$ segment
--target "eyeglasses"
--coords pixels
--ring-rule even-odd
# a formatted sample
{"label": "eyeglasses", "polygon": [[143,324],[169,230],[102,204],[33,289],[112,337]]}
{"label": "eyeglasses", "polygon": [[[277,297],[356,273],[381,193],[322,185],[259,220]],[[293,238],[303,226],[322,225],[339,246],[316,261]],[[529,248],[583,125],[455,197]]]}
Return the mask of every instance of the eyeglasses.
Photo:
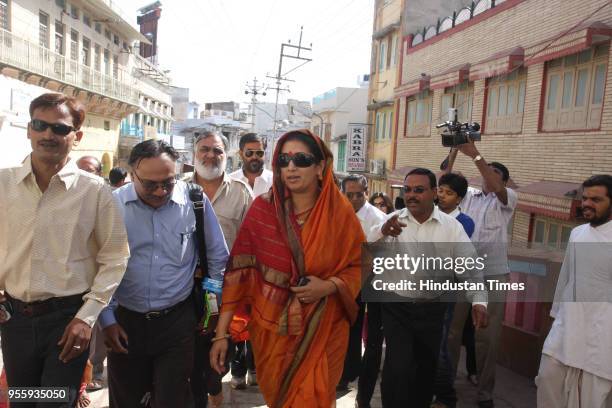
{"label": "eyeglasses", "polygon": [[40,132],[44,132],[47,128],[51,128],[52,132],[57,135],[62,136],[66,136],[70,133],[76,129],[71,126],[59,123],[54,123],[54,124],[38,119],[33,119],[30,123],[31,128],[35,131]]}
{"label": "eyeglasses", "polygon": [[353,199],[353,197],[358,198],[363,198],[365,194],[363,193],[365,192],[345,192],[345,194],[349,199]]}
{"label": "eyeglasses", "polygon": [[245,157],[249,158],[253,156],[254,154],[258,156],[256,157],[263,158],[265,152],[263,151],[265,150],[252,150],[248,149],[244,151],[244,153]]}
{"label": "eyeglasses", "polygon": [[279,154],[277,161],[277,165],[281,168],[288,167],[290,162],[292,161],[296,167],[302,168],[306,168],[312,166],[316,160],[313,154],[299,152],[294,154],[284,153]]}
{"label": "eyeglasses", "polygon": [[403,186],[401,189],[401,193],[404,194],[413,192],[416,194],[421,194],[425,192],[427,188],[419,186],[412,188],[408,186]]}
{"label": "eyeglasses", "polygon": [[375,204],[373,205],[379,208],[382,207],[387,207],[386,203],[384,201],[376,202],[376,201],[372,204]]}
{"label": "eyeglasses", "polygon": [[206,154],[210,153],[212,151],[215,156],[219,156],[224,154],[225,153],[224,150],[218,147],[211,147],[213,148],[206,146],[202,146],[197,150],[200,152]]}
{"label": "eyeglasses", "polygon": [[166,180],[161,182],[157,182],[149,180],[144,180],[137,175],[134,170],[134,174],[139,181],[144,189],[148,192],[154,192],[160,187],[165,191],[171,191],[174,187],[177,181],[176,179],[172,178]]}

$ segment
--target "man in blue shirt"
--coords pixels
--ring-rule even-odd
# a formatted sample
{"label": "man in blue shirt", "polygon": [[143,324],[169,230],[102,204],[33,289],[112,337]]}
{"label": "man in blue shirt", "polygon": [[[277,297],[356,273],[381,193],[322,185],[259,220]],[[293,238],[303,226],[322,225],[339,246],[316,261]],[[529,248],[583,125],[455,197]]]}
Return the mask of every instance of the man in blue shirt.
{"label": "man in blue shirt", "polygon": [[[456,393],[454,387],[454,370],[448,348],[448,334],[453,318],[453,314],[455,304],[451,303],[446,311],[444,323],[442,340],[434,388],[434,392],[436,396],[436,403],[435,407],[445,407],[454,408],[457,402]],[[459,204],[467,193],[468,183],[464,176],[456,173],[446,173],[439,178],[437,196],[439,209],[452,216],[461,223],[467,235],[471,238],[474,232],[475,224],[472,218],[460,211]]]}
{"label": "man in blue shirt", "polygon": [[[175,179],[177,152],[167,143],[157,140],[148,140],[133,147],[129,160],[133,182],[113,191],[125,222],[131,254],[125,276],[114,295],[113,302],[101,313],[100,322],[104,330],[106,344],[112,349],[108,357],[110,407],[127,408],[138,407],[144,394],[151,392],[151,407],[187,407],[190,393],[188,380],[193,366],[195,315],[192,296],[195,269],[198,261],[196,221],[187,183]],[[228,251],[222,231],[208,199],[204,195],[204,229],[209,277],[222,282]]]}

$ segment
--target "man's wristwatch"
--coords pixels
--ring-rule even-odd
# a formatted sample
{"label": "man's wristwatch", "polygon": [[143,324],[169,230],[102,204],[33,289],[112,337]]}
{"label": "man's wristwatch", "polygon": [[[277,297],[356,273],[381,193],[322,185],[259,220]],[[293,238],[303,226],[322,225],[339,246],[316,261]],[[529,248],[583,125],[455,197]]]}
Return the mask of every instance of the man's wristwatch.
{"label": "man's wristwatch", "polygon": [[484,158],[480,155],[478,155],[476,156],[472,159],[474,163],[478,162],[478,161],[483,159]]}

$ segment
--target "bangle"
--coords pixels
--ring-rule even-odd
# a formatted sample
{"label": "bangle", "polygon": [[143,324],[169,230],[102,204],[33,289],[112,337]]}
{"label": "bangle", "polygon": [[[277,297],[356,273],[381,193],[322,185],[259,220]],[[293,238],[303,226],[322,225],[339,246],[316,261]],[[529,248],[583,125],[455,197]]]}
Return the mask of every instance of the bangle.
{"label": "bangle", "polygon": [[335,291],[331,293],[333,294],[338,293],[339,291],[338,285],[333,281],[335,280],[329,279],[327,280],[330,282],[334,285],[335,289]]}
{"label": "bangle", "polygon": [[218,341],[219,340],[228,339],[232,336],[229,334],[225,334],[225,335],[212,338],[211,341],[211,343]]}

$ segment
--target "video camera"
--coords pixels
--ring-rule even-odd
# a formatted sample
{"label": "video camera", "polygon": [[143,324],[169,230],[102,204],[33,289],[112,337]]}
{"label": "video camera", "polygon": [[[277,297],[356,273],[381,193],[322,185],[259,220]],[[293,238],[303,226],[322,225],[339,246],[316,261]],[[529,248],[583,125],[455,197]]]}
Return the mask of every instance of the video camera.
{"label": "video camera", "polygon": [[441,133],[442,143],[443,147],[453,147],[467,143],[470,139],[473,141],[481,141],[480,125],[476,122],[468,123],[459,123],[457,117],[457,108],[449,108],[448,113],[448,120],[442,124],[438,124],[435,128],[440,128],[445,127],[446,129]]}

